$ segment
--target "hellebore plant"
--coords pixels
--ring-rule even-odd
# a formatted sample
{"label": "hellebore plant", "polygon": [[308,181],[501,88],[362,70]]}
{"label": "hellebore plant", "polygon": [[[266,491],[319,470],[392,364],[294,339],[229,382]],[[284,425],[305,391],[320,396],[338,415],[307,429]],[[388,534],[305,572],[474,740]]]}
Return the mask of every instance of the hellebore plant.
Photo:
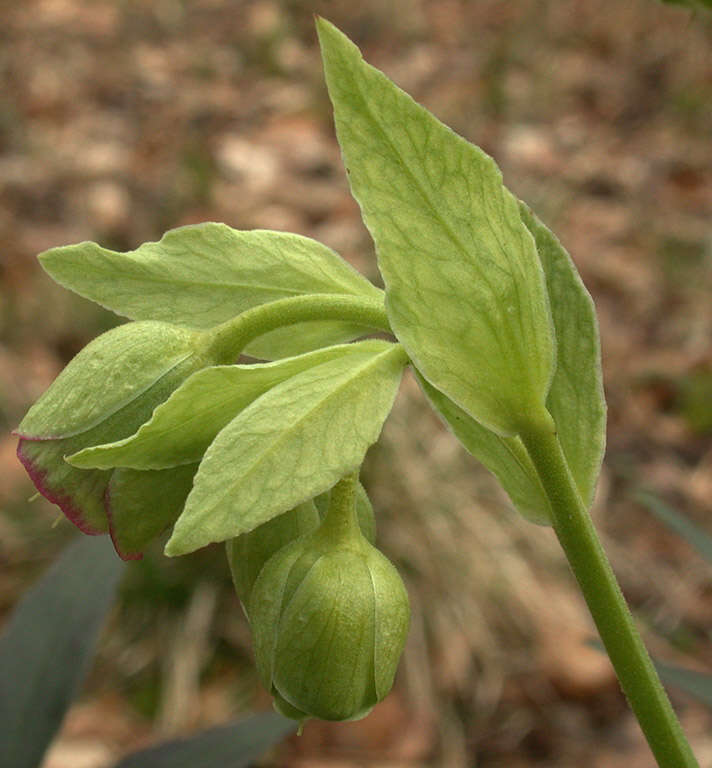
{"label": "hellebore plant", "polygon": [[[468,451],[496,475],[515,506],[529,521],[554,526],[622,685],[660,766],[675,768],[697,765],[639,636],[588,515],[604,452],[605,413],[595,308],[568,254],[547,227],[505,188],[494,160],[453,132],[362,59],[359,50],[329,22],[316,22],[337,131],[351,187],[376,246],[385,294],[326,247],[302,236],[268,231],[239,232],[215,222],[179,228],[129,253],[116,253],[89,242],[53,249],[39,256],[44,269],[60,284],[134,321],[101,335],[76,356],[20,424],[18,455],[40,491],[86,533],[109,532],[121,558],[136,558],[154,537],[173,525],[165,554],[181,556],[213,542],[225,542],[234,582],[252,629],[259,672],[280,711],[294,718],[350,719],[364,716],[390,689],[409,623],[407,595],[395,568],[373,547],[373,510],[356,478],[367,449],[376,441],[396,395],[404,367],[410,364],[432,405]],[[358,338],[376,331],[391,333],[397,341]],[[235,364],[242,352],[269,363]]]}

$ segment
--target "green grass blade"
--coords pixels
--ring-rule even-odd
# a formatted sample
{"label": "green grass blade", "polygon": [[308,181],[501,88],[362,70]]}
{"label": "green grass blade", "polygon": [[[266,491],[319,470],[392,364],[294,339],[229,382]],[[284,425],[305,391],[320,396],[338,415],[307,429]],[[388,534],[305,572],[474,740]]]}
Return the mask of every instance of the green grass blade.
{"label": "green grass blade", "polygon": [[62,720],[87,670],[101,628],[123,569],[123,563],[115,554],[108,538],[81,537],[70,545],[16,608],[0,640],[0,765],[4,768],[36,768]]}
{"label": "green grass blade", "polygon": [[191,738],[166,742],[130,755],[119,762],[113,768],[244,768],[250,766],[270,748],[296,729],[298,724],[275,713],[261,713],[247,718],[239,722],[216,727],[205,731]]}

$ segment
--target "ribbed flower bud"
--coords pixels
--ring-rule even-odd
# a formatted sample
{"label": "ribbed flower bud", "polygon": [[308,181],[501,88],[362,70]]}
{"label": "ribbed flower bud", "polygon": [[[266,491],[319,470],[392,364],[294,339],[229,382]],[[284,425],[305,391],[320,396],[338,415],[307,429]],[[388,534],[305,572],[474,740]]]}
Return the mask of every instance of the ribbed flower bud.
{"label": "ribbed flower bud", "polygon": [[264,564],[281,548],[303,535],[316,529],[320,522],[320,516],[314,502],[310,500],[272,519],[253,530],[226,542],[226,549],[234,586],[238,596],[246,608],[254,584]]}
{"label": "ribbed flower bud", "polygon": [[[279,549],[306,533],[314,531],[328,511],[331,492],[330,490],[314,499],[304,503],[272,519],[253,530],[226,542],[226,552],[236,592],[246,610],[250,593],[262,567]],[[361,483],[357,481],[355,491],[355,510],[361,532],[370,543],[374,543],[376,526],[374,512],[366,492]]]}
{"label": "ribbed flower bud", "polygon": [[275,697],[275,705],[285,715],[298,719],[313,717],[329,720],[343,720],[361,718],[390,691],[409,625],[409,606],[405,588],[394,566],[364,538],[359,528],[354,508],[354,487],[352,478],[339,483],[333,490],[328,514],[316,531],[303,536],[279,550],[263,567],[252,590],[248,610],[253,631],[258,668],[263,681]]}

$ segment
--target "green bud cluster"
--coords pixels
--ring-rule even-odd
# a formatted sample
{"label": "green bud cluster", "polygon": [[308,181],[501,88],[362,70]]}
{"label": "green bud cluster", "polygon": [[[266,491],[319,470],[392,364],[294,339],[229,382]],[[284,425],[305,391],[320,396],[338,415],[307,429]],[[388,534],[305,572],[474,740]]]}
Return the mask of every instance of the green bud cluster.
{"label": "green bud cluster", "polygon": [[[363,718],[390,690],[409,626],[409,606],[406,590],[396,568],[369,542],[363,532],[364,515],[359,516],[354,477],[342,480],[333,490],[323,522],[314,524],[314,504],[303,505],[234,540],[227,548],[235,583],[249,618],[253,634],[258,671],[263,682],[273,696],[276,709],[289,718],[303,720],[313,717],[328,720],[345,720]],[[311,529],[281,546],[284,539],[310,525]],[[258,576],[254,575],[261,560]]]}

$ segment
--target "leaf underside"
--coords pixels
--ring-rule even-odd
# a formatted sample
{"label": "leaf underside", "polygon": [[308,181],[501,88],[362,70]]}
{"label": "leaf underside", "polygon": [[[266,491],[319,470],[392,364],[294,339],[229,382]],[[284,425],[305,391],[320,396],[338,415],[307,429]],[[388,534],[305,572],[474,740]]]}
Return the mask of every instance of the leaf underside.
{"label": "leaf underside", "polygon": [[451,131],[363,59],[357,47],[327,21],[317,22],[329,94],[334,106],[336,127],[351,186],[374,240],[386,287],[386,306],[393,329],[413,361],[425,393],[467,449],[497,475],[517,508],[528,518],[544,524],[551,520],[548,501],[530,458],[517,434],[530,413],[536,414],[544,403],[556,421],[561,444],[585,504],[591,503],[605,445],[605,417],[598,332],[593,304],[568,255],[553,234],[503,186],[501,175],[492,159]]}
{"label": "leaf underside", "polygon": [[105,506],[111,538],[118,554],[125,560],[140,559],[147,546],[166,529],[175,522],[182,510],[192,486],[192,480],[199,466],[195,463],[158,471],[139,471],[131,469],[118,469],[113,471],[105,496]]}
{"label": "leaf underside", "polygon": [[320,18],[318,26],[327,85],[334,108],[336,128],[354,197],[359,202],[364,220],[376,244],[379,265],[386,285],[386,308],[394,332],[421,374],[482,424],[504,435],[515,434],[530,412],[538,412],[544,404],[553,371],[553,337],[543,274],[532,236],[521,221],[516,199],[503,187],[501,175],[492,159],[449,129],[363,59],[357,47],[329,23]]}
{"label": "leaf underside", "polygon": [[193,374],[163,403],[156,408],[150,420],[142,425],[136,433],[120,441],[89,447],[67,458],[75,466],[85,468],[108,468],[118,466],[139,469],[160,469],[199,461],[217,434],[242,410],[272,387],[313,366],[354,353],[352,345],[337,345],[302,355],[265,364],[249,365],[217,366],[206,368]]}
{"label": "leaf underside", "polygon": [[[565,249],[543,223],[522,203],[522,218],[534,236],[544,271],[551,305],[557,344],[557,364],[546,404],[556,423],[561,445],[583,501],[588,507],[592,502],[605,448],[606,408],[602,384],[599,336],[594,305]],[[496,475],[517,510],[533,523],[550,524],[551,518],[548,500],[532,463],[519,437],[501,437],[479,424],[442,393],[418,376],[422,388],[435,408],[468,451]]]}
{"label": "leaf underside", "polygon": [[350,354],[306,370],[271,389],[244,410],[220,432],[205,454],[183,513],[177,522],[165,552],[170,555],[183,554],[212,542],[222,541],[249,531],[268,520],[329,489],[345,474],[359,467],[367,449],[378,438],[382,425],[392,406],[406,360],[401,346],[379,341],[353,343]]}
{"label": "leaf underside", "polygon": [[[135,320],[160,320],[194,329],[207,329],[228,320],[251,307],[279,299],[313,293],[344,294],[379,298],[383,293],[330,249],[314,240],[294,234],[261,230],[239,231],[222,224],[209,222],[170,230],[157,242],[145,243],[133,251],[118,253],[89,242],[51,249],[40,255],[40,262],[53,279],[65,287],[119,314]],[[325,321],[299,324],[288,329],[278,329],[253,342],[246,351],[258,358],[274,359],[353,339],[364,334],[364,328],[345,323]]]}

